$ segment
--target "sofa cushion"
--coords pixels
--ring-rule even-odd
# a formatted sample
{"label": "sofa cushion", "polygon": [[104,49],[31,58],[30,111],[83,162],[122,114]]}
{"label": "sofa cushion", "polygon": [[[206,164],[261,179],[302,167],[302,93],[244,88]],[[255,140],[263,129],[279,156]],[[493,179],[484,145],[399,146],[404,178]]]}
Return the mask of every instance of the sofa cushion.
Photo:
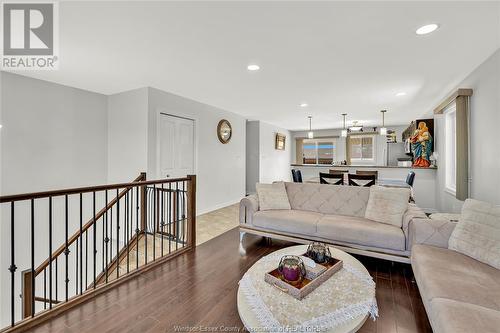
{"label": "sofa cushion", "polygon": [[495,333],[499,332],[500,324],[500,312],[498,311],[472,304],[447,299],[437,298],[430,301],[430,320],[432,324],[434,332],[447,333],[468,333],[472,332],[483,333]]}
{"label": "sofa cushion", "polygon": [[449,240],[449,248],[469,256],[484,263],[488,264],[500,270],[500,206],[467,198],[463,206],[461,215],[458,224],[455,228]]}
{"label": "sofa cushion", "polygon": [[421,296],[427,303],[436,298],[445,298],[461,302],[465,302],[479,306],[496,310],[500,310],[500,271],[486,264],[482,263],[467,256],[451,250],[427,245],[414,245],[412,249],[411,261],[413,270],[419,287]]}
{"label": "sofa cushion", "polygon": [[260,210],[274,210],[291,209],[284,183],[282,182],[277,182],[272,184],[265,184],[257,183],[256,188],[259,204]]}
{"label": "sofa cushion", "polygon": [[266,211],[259,211],[254,214],[253,219],[253,225],[255,226],[272,230],[287,232],[291,233],[308,235],[312,236],[316,234],[316,225],[318,221],[323,215],[319,213],[306,211],[294,210],[270,210]]}
{"label": "sofa cushion", "polygon": [[293,210],[300,210],[313,211],[325,214],[343,215],[364,217],[366,206],[369,196],[369,188],[349,186],[316,184],[298,183],[285,183],[286,188],[290,204]]}
{"label": "sofa cushion", "polygon": [[410,194],[410,189],[406,188],[391,188],[379,186],[371,186],[369,199],[365,213],[365,218],[376,221],[381,223],[393,225],[401,228],[403,221],[403,214],[407,211]]}
{"label": "sofa cushion", "polygon": [[405,250],[405,237],[402,229],[394,226],[380,223],[366,219],[362,217],[358,217],[335,215],[326,215],[317,222],[317,236],[323,238],[330,239],[336,241],[368,246],[377,247],[394,250]]}

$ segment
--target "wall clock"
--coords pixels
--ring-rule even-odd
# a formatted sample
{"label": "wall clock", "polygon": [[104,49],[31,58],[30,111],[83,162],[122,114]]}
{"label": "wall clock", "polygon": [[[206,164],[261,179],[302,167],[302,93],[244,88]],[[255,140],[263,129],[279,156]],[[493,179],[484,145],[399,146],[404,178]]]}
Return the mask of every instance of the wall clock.
{"label": "wall clock", "polygon": [[231,125],[228,120],[224,119],[223,119],[219,121],[217,128],[217,134],[218,138],[221,143],[226,144],[230,141],[232,134],[232,129]]}

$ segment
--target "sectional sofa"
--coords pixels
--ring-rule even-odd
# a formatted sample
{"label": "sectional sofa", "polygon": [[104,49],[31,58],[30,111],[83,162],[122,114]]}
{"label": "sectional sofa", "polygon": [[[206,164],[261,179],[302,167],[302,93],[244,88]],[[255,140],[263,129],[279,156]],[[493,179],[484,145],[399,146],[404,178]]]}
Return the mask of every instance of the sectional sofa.
{"label": "sectional sofa", "polygon": [[412,247],[411,262],[417,284],[430,322],[434,332],[439,333],[467,333],[471,332],[484,333],[500,332],[500,270],[453,250],[448,249],[448,241],[457,224],[453,222],[436,220],[422,220],[416,219],[411,223],[410,230],[411,238],[409,243]]}
{"label": "sectional sofa", "polygon": [[401,262],[410,263],[410,233],[409,226],[414,218],[426,218],[425,213],[414,204],[409,204],[408,208],[402,217],[401,227],[377,222],[364,217],[370,194],[370,188],[364,187],[299,183],[285,183],[286,190],[291,209],[287,210],[259,210],[259,201],[256,195],[247,196],[240,201],[240,252],[244,254],[245,250],[242,244],[243,237],[247,233],[273,238],[293,241],[299,243],[307,244],[313,241],[319,241],[334,245],[348,252],[366,255]]}

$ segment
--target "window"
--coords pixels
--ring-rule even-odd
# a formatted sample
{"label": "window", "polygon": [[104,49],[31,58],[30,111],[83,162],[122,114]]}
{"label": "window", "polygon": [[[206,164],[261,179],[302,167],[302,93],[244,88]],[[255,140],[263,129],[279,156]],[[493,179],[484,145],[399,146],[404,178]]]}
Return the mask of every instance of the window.
{"label": "window", "polygon": [[351,153],[351,161],[373,161],[375,153],[374,150],[375,146],[374,145],[374,135],[351,135],[349,141]]}
{"label": "window", "polygon": [[321,138],[319,139],[304,139],[302,144],[303,152],[303,164],[332,164],[336,157],[336,142],[335,138]]}
{"label": "window", "polygon": [[445,120],[445,157],[446,155],[445,168],[446,177],[445,184],[445,190],[455,195],[456,191],[456,104],[454,103],[444,110]]}

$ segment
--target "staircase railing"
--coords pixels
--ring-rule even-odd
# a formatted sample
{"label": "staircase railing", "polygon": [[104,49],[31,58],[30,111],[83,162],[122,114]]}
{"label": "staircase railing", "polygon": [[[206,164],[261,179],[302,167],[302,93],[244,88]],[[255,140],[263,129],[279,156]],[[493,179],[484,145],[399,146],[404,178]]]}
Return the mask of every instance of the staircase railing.
{"label": "staircase railing", "polygon": [[[13,331],[28,328],[77,304],[138,273],[195,247],[195,208],[196,176],[191,175],[184,178],[147,181],[144,172],[132,182],[7,196],[0,197],[0,207],[4,230],[10,228],[10,265],[8,269],[10,277],[10,315],[2,314],[2,326],[7,326],[3,331]],[[8,294],[2,284],[2,294]],[[54,250],[53,244],[62,244]],[[70,235],[69,230],[77,230]]]}

